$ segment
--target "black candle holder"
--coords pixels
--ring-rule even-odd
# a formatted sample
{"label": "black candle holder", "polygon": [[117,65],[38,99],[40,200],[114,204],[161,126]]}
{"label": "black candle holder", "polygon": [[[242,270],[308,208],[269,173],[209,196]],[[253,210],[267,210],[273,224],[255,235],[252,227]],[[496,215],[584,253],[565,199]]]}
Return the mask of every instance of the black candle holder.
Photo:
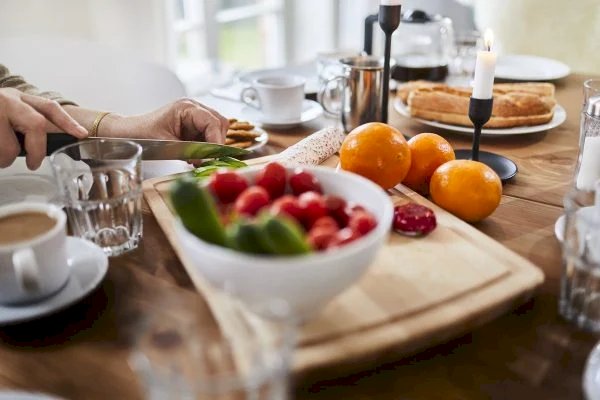
{"label": "black candle holder", "polygon": [[393,32],[398,28],[401,18],[401,5],[380,5],[379,9],[378,18],[379,24],[385,35],[384,69],[383,76],[382,111],[381,118],[381,122],[387,123],[388,121],[389,84],[390,78],[391,41]]}
{"label": "black candle holder", "polygon": [[494,153],[486,152],[480,152],[479,148],[480,138],[483,126],[488,122],[492,114],[493,98],[487,99],[479,99],[471,97],[469,107],[469,117],[472,122],[474,127],[473,142],[471,151],[464,149],[455,151],[456,159],[468,159],[482,162],[494,170],[503,182],[505,182],[514,177],[518,171],[516,164],[511,160],[503,156]]}

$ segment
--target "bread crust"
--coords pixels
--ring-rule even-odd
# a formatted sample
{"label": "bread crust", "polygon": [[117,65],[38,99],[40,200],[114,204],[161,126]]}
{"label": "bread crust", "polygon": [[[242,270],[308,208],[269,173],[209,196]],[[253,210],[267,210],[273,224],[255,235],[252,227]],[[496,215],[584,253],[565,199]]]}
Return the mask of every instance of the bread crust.
{"label": "bread crust", "polygon": [[[508,128],[520,126],[528,126],[544,124],[551,120],[556,102],[554,98],[554,85],[545,83],[528,83],[524,84],[500,84],[494,85],[494,101],[491,118],[485,126],[487,128]],[[473,126],[468,117],[468,112],[471,92],[471,88],[450,87],[442,84],[428,85],[416,82],[407,97],[408,110],[412,116],[424,119],[462,126]]]}

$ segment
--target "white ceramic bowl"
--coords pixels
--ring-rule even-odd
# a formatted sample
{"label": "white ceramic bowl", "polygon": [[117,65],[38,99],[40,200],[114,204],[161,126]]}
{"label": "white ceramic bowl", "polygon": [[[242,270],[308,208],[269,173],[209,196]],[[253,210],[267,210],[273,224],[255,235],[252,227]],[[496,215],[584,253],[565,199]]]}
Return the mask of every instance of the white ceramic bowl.
{"label": "white ceramic bowl", "polygon": [[[385,191],[367,179],[351,173],[323,167],[303,167],[318,178],[326,194],[338,195],[350,202],[354,202],[363,206],[374,215],[378,223],[377,227],[367,235],[339,249],[302,256],[289,256],[283,257],[250,255],[208,243],[189,233],[178,220],[176,224],[175,232],[187,257],[209,282],[234,294],[252,307],[259,309],[273,300],[282,300],[286,302],[294,316],[305,319],[317,313],[328,302],[359,279],[371,264],[378,250],[387,239],[393,216],[393,204]],[[251,167],[238,171],[250,181],[262,167]],[[288,168],[289,175],[293,168]]]}

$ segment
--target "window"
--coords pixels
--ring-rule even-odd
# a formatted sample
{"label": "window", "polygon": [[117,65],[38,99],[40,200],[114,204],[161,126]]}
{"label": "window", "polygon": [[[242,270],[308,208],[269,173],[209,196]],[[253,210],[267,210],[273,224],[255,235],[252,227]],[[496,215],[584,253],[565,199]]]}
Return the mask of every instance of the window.
{"label": "window", "polygon": [[[171,39],[170,64],[186,84],[193,87],[192,92],[202,91],[209,82],[213,85],[221,80],[226,80],[235,69],[247,69],[283,65],[285,61],[284,42],[286,36],[284,30],[285,0],[171,0],[167,11],[171,16]],[[199,81],[198,76],[203,76],[204,85],[194,85],[194,81]],[[207,75],[212,78],[206,80]]]}
{"label": "window", "polygon": [[[339,32],[340,4],[356,8],[355,0],[167,0],[169,63],[185,84],[192,95],[205,91],[212,87],[229,82],[236,71],[301,63],[313,60],[317,52],[332,50],[339,46]],[[352,31],[362,30],[362,19],[351,27]]]}

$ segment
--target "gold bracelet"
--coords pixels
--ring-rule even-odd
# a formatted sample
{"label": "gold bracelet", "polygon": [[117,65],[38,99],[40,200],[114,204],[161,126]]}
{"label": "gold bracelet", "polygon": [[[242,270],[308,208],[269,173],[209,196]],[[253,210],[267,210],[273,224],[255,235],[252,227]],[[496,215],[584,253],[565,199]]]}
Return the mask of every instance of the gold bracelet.
{"label": "gold bracelet", "polygon": [[95,137],[96,137],[98,133],[98,129],[101,122],[107,115],[111,114],[111,112],[99,112],[94,122],[90,131],[89,132],[88,138]]}

